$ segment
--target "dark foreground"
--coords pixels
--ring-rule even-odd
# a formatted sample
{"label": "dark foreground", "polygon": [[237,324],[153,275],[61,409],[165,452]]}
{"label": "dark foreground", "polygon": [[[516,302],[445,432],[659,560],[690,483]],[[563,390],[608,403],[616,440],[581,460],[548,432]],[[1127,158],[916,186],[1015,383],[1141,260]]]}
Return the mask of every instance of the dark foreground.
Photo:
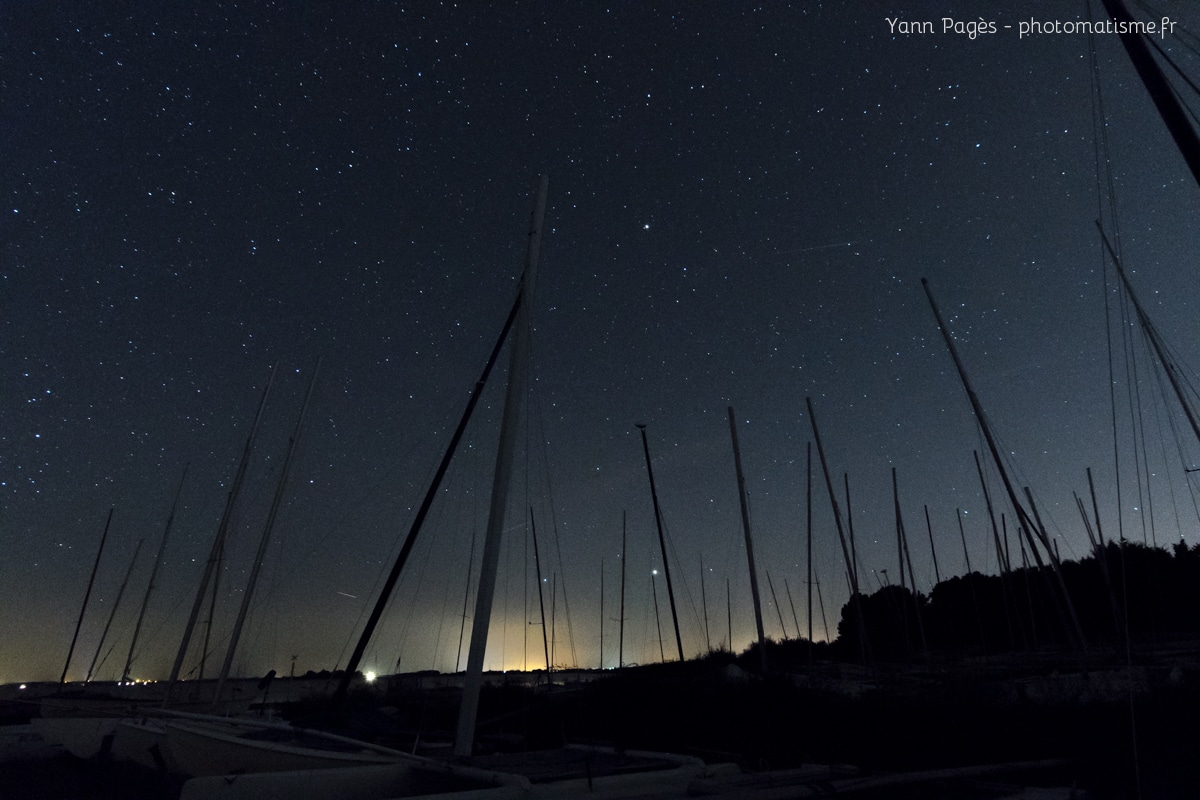
{"label": "dark foreground", "polygon": [[0,800],[143,800],[166,800],[179,797],[183,780],[158,775],[134,765],[89,763],[64,753],[51,759],[20,764],[0,764]]}
{"label": "dark foreground", "polygon": [[[862,670],[831,665],[808,672],[797,667],[763,679],[743,671],[730,657],[626,670],[592,682],[532,692],[525,688],[495,688],[486,694],[481,714],[480,743],[499,749],[553,747],[565,741],[693,754],[711,762],[735,762],[748,771],[793,769],[807,764],[851,764],[868,773],[909,772],[986,764],[1062,760],[1063,767],[1015,779],[1028,785],[1076,785],[1095,798],[1129,798],[1140,797],[1200,798],[1200,664],[1185,659],[1128,670],[1112,665],[1048,661],[1033,664],[957,663],[951,666]],[[419,722],[424,742],[449,741],[458,697],[451,691],[408,696],[396,691],[390,699],[392,719]],[[370,714],[357,723],[369,728]]]}
{"label": "dark foreground", "polygon": [[[1189,658],[1130,670],[1093,665],[1085,670],[1072,663],[979,664],[864,670],[825,664],[810,671],[793,666],[763,678],[748,673],[731,658],[713,657],[699,661],[629,669],[587,682],[531,689],[527,686],[489,687],[484,693],[477,753],[544,749],[570,742],[692,754],[711,762],[733,762],[750,772],[793,769],[811,764],[849,764],[868,776],[938,770],[987,764],[1057,761],[1056,767],[1006,773],[993,779],[999,797],[1007,786],[1076,786],[1092,798],[1194,798],[1200,796],[1200,668]],[[287,706],[284,714],[304,724],[324,726],[408,751],[447,752],[459,695],[454,687],[417,689],[399,679],[386,688],[361,692],[335,716],[320,698]],[[182,782],[120,764],[89,764],[64,756],[42,763],[0,766],[0,800],[79,798],[177,798]],[[980,783],[947,778],[920,785],[853,794],[859,798],[977,797]]]}

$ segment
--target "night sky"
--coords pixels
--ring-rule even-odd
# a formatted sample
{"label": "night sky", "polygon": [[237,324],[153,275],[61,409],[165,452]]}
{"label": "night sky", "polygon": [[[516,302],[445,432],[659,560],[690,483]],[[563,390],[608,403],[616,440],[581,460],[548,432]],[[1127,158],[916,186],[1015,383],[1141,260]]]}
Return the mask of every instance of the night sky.
{"label": "night sky", "polygon": [[[235,672],[330,670],[345,660],[515,296],[538,174],[551,184],[533,319],[533,387],[526,405],[487,667],[543,666],[527,507],[533,505],[557,664],[598,664],[604,565],[604,665],[616,666],[622,513],[628,514],[625,662],[659,660],[650,581],[656,580],[667,658],[675,653],[638,422],[647,426],[687,656],[705,650],[704,603],[713,647],[725,643],[728,580],[736,649],[749,643],[754,627],[726,406],[736,409],[768,635],[782,636],[768,571],[789,637],[805,631],[805,464],[811,397],[838,492],[848,472],[864,588],[898,580],[890,470],[896,468],[919,589],[934,581],[922,506],[928,505],[942,577],[965,571],[955,511],[961,507],[973,569],[997,571],[972,451],[986,449],[919,282],[927,276],[1009,461],[1068,559],[1088,551],[1072,492],[1087,496],[1086,468],[1095,473],[1106,534],[1166,544],[1200,533],[1184,469],[1200,463],[1199,449],[1156,379],[1139,332],[1131,330],[1138,380],[1127,379],[1116,293],[1111,293],[1122,508],[1117,509],[1102,250],[1093,222],[1101,213],[1088,37],[1061,33],[1017,37],[1020,21],[1083,19],[1085,2],[877,2],[744,4],[381,3],[6,3],[0,15],[0,145],[4,197],[0,246],[0,681],[58,679],[109,508],[116,511],[69,678],[83,679],[139,538],[146,541],[106,644],[99,678],[117,678],[183,466],[191,464],[134,665],[135,677],[166,677],[271,364],[279,369],[222,567],[209,676],[220,662],[309,378],[323,359]],[[1185,364],[1200,364],[1195,273],[1200,195],[1114,34],[1095,37],[1122,251],[1138,292]],[[489,386],[362,669],[455,669],[473,534],[483,543],[506,360]],[[848,595],[830,506],[814,451],[814,563],[831,630]],[[1179,26],[1159,43],[1197,76],[1184,28],[1200,32],[1197,8],[1180,0],[1156,2]],[[995,35],[943,34],[941,18],[996,21]],[[934,34],[893,34],[887,18],[934,22]],[[1134,419],[1147,455],[1133,449]]]}

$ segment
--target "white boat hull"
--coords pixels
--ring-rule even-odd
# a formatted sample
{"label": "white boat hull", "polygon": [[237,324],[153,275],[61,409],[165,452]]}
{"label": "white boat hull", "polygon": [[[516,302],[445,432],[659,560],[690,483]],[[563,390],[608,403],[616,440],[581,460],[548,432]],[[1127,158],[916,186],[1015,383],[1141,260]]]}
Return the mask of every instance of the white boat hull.
{"label": "white boat hull", "polygon": [[117,725],[111,749],[112,757],[117,760],[130,762],[160,772],[179,773],[178,766],[170,754],[164,725],[161,720],[141,719],[122,719]]}
{"label": "white boat hull", "polygon": [[[171,757],[181,774],[196,777],[269,772],[330,769],[341,767],[394,764],[409,757],[402,753],[316,732],[302,732],[298,741],[274,741],[250,738],[243,735],[246,729],[217,724],[170,722],[164,725],[167,745]],[[280,730],[282,726],[262,728],[267,732]]]}
{"label": "white boat hull", "polygon": [[47,742],[59,745],[68,752],[77,757],[88,760],[105,757],[109,754],[115,734],[118,719],[110,717],[64,717],[35,718],[30,722],[34,729]]}
{"label": "white boat hull", "polygon": [[[540,781],[519,773],[420,759],[417,763],[376,767],[251,774],[193,779],[185,783],[180,800],[270,800],[302,797],[308,800],[497,800],[521,799],[556,800],[583,797],[614,800],[636,798],[676,798],[686,796],[689,786],[699,779],[729,771],[729,765],[708,768],[698,759],[654,753],[629,752],[631,771],[585,777],[575,770],[571,777],[549,777],[546,767],[584,759],[589,750],[609,758],[622,758],[613,751],[589,748],[568,748],[564,751],[514,756],[510,761],[541,775]],[[495,759],[497,764],[510,759]]]}

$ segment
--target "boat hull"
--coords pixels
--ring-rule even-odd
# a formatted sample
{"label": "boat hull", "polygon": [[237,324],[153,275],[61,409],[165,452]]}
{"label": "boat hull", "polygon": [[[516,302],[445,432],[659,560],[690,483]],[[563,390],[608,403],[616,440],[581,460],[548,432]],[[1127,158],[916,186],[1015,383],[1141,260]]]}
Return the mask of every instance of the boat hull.
{"label": "boat hull", "polygon": [[693,783],[702,778],[727,773],[731,765],[708,767],[698,759],[670,754],[627,751],[620,753],[604,748],[569,747],[559,750],[475,759],[475,766],[416,758],[412,764],[375,767],[252,774],[194,779],[185,783],[180,800],[264,800],[300,797],[310,800],[503,800],[514,798],[556,800],[583,797],[616,800],[684,797]]}
{"label": "boat hull", "polygon": [[196,777],[251,773],[329,769],[343,767],[392,764],[405,758],[405,754],[394,751],[390,753],[337,737],[307,732],[292,741],[272,741],[249,738],[236,728],[217,725],[171,722],[164,725],[167,745],[171,757],[180,774]]}
{"label": "boat hull", "polygon": [[110,717],[64,717],[34,718],[31,722],[32,728],[47,742],[58,745],[76,757],[89,760],[109,757],[119,719]]}
{"label": "boat hull", "polygon": [[267,800],[302,797],[306,800],[380,800],[384,798],[450,797],[501,800],[526,797],[530,784],[521,777],[454,765],[436,763],[405,763],[284,772],[202,777],[186,781],[179,800]]}
{"label": "boat hull", "polygon": [[176,774],[180,772],[178,765],[171,756],[164,725],[160,720],[138,719],[123,719],[118,722],[111,749],[112,757],[117,760],[130,762],[156,771]]}

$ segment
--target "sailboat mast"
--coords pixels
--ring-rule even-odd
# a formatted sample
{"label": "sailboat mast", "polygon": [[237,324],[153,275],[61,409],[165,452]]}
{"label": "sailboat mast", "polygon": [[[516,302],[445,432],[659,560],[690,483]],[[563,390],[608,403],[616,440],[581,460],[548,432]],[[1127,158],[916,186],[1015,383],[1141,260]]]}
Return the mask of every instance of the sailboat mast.
{"label": "sailboat mast", "polygon": [[[860,596],[854,564],[855,563],[845,537],[841,517],[815,417],[811,398],[805,397],[806,403],[822,469],[846,565],[851,594],[851,601],[854,605],[860,639],[860,649],[864,664],[867,660],[867,637],[865,623],[861,610]],[[826,637],[828,640],[828,630],[826,625]]]}
{"label": "sailboat mast", "polygon": [[[979,424],[1010,501],[1021,524],[1032,529],[1032,521],[1018,498],[1001,458],[998,446],[986,421],[981,404],[966,376],[965,370],[949,332],[943,321],[938,307],[929,288],[927,279],[922,278],[921,282],[941,333],[945,341],[976,418]],[[1042,567],[1042,561],[1031,537],[1028,543],[1038,566]],[[1025,536],[1031,536],[1028,530],[1024,530]]]}
{"label": "sailboat mast", "polygon": [[807,538],[806,551],[807,621],[810,665],[812,660],[813,623],[812,595],[813,589],[812,548],[812,444],[809,440],[806,450],[806,528]]}
{"label": "sailboat mast", "polygon": [[893,493],[897,549],[898,553],[898,563],[900,574],[900,585],[901,589],[907,588],[905,577],[905,566],[903,533],[900,504],[899,505],[897,474],[896,468],[892,467],[892,473]]}
{"label": "sailboat mast", "polygon": [[1200,184],[1200,138],[1188,120],[1186,113],[1143,39],[1139,29],[1127,8],[1121,0],[1102,0],[1109,17],[1119,24],[1118,34],[1138,74],[1196,181]]}
{"label": "sailboat mast", "polygon": [[1033,515],[1033,519],[1037,526],[1039,537],[1048,551],[1048,558],[1065,602],[1066,608],[1078,639],[1079,644],[1083,650],[1087,650],[1087,644],[1072,601],[1067,589],[1060,567],[1061,561],[1058,549],[1058,542],[1055,538],[1052,546],[1046,529],[1042,521],[1036,504],[1030,488],[1026,485],[1023,489]]}
{"label": "sailboat mast", "polygon": [[800,629],[793,599],[788,582],[786,577],[784,577],[785,591],[789,601],[789,605],[791,609],[794,623],[797,633],[797,638],[801,637]]}
{"label": "sailboat mast", "polygon": [[966,572],[968,576],[973,572],[969,558],[969,554],[966,542],[961,509],[956,508],[956,517],[958,528],[960,532],[960,538],[964,553],[964,557]]}
{"label": "sailboat mast", "polygon": [[421,532],[421,528],[442,486],[442,480],[450,466],[450,459],[454,456],[460,442],[494,367],[522,304],[523,290],[519,290],[500,333],[468,399],[467,404],[446,448],[418,509],[394,563],[362,630],[334,694],[335,703],[344,699],[365,652],[394,589]]}
{"label": "sailboat mast", "polygon": [[655,514],[655,518],[663,565],[677,646],[679,661],[683,661],[684,657],[668,558],[665,543],[661,512],[658,500],[644,423],[637,425],[641,435]]}
{"label": "sailboat mast", "polygon": [[1096,526],[1097,543],[1101,549],[1105,546],[1101,526],[1101,522],[1099,513],[1094,484],[1090,467],[1086,467],[1086,471],[1093,508]]}
{"label": "sailboat mast", "polygon": [[185,465],[166,523],[162,539],[153,564],[149,580],[132,636],[128,654],[122,673],[121,682],[128,681],[135,652],[136,645],[154,585],[158,570],[162,562],[166,544],[173,524],[177,507],[188,470],[189,465]]}
{"label": "sailboat mast", "polygon": [[110,508],[102,534],[101,540],[88,583],[75,630],[71,642],[60,680],[60,686],[65,684],[66,677],[86,610],[104,547],[110,527],[114,509]]}
{"label": "sailboat mast", "polygon": [[220,580],[222,571],[221,564],[224,559],[224,543],[222,542],[219,550],[216,555],[214,562],[216,566],[212,574],[212,589],[209,599],[208,617],[205,626],[205,632],[200,654],[196,679],[201,682],[204,678],[206,662],[210,652],[210,642],[216,617],[216,607],[219,594]]}
{"label": "sailboat mast", "polygon": [[707,653],[712,651],[706,598],[705,581],[705,574],[702,553],[700,556],[700,583],[702,598],[702,610],[704,618],[704,627],[706,647]]}
{"label": "sailboat mast", "polygon": [[545,662],[546,666],[547,685],[549,685],[552,666],[543,590],[543,580],[540,565],[540,557],[536,534],[536,524],[531,507],[530,512],[530,527],[534,548],[535,574],[537,582],[538,594]]}
{"label": "sailboat mast", "polygon": [[618,669],[623,668],[623,637],[625,617],[625,598],[626,576],[626,545],[627,541],[626,534],[626,513],[623,509],[622,516],[622,540],[621,563],[621,594],[619,624],[619,648]]}
{"label": "sailboat mast", "polygon": [[131,576],[143,543],[145,539],[139,539],[128,567],[119,589],[108,619],[104,628],[94,656],[85,677],[84,683],[90,682],[101,653],[112,623],[115,617]]}
{"label": "sailboat mast", "polygon": [[318,359],[308,386],[296,425],[287,447],[284,459],[281,465],[277,485],[243,595],[242,601],[230,639],[213,698],[213,708],[218,705],[224,684],[228,677],[261,570],[284,496],[291,466],[307,414],[322,362]]}
{"label": "sailboat mast", "polygon": [[661,627],[661,622],[657,597],[656,584],[652,577],[652,595],[655,612],[656,625],[658,636],[658,641],[660,649],[660,662],[665,664],[665,655]]}
{"label": "sailboat mast", "polygon": [[848,473],[843,473],[846,504],[846,516],[852,562],[851,564],[854,581],[855,591],[859,592],[859,575],[857,553],[855,541],[855,535],[850,490],[848,479]]}
{"label": "sailboat mast", "polygon": [[989,491],[985,480],[977,451],[972,451],[981,485],[984,495],[996,549],[1002,570],[1002,574],[1006,574],[1011,570],[1006,555],[1002,549],[999,532]]}
{"label": "sailboat mast", "polygon": [[1086,642],[1051,545],[1040,527],[1035,529],[1033,521],[1019,500],[1000,455],[999,449],[983,412],[981,404],[970,383],[951,336],[929,287],[927,279],[922,278],[921,282],[936,321],[946,344],[986,442],[1011,504],[1018,518],[1019,528],[1028,540],[1031,552],[1039,568],[1043,565],[1030,530],[1037,530],[1050,559],[1061,593],[1061,601],[1067,608],[1077,642],[1082,649],[1086,649]]}
{"label": "sailboat mast", "polygon": [[463,641],[465,637],[465,625],[467,618],[467,612],[469,603],[471,579],[473,571],[473,564],[477,538],[475,529],[472,530],[472,538],[467,571],[465,580],[460,629],[460,637],[456,651],[455,674],[459,672]]}
{"label": "sailboat mast", "polygon": [[521,293],[523,298],[518,307],[502,418],[489,514],[481,560],[480,583],[477,596],[467,670],[457,727],[454,751],[456,756],[465,757],[471,754],[482,682],[482,676],[503,535],[503,528],[522,405],[527,388],[531,326],[531,314],[548,190],[548,178],[541,176],[529,230]]}
{"label": "sailboat mast", "polygon": [[835,523],[848,572],[851,592],[856,595],[858,594],[857,582],[850,550],[848,547],[844,531],[840,512],[826,462],[821,441],[817,427],[811,399],[806,397],[806,402],[823,471],[832,508],[834,513]]}
{"label": "sailboat mast", "polygon": [[783,632],[783,638],[785,641],[788,637],[780,604],[770,576],[769,570],[765,570],[768,581],[768,585],[772,595],[772,599],[777,611],[778,618]]}
{"label": "sailboat mast", "polygon": [[895,468],[893,468],[893,475],[894,491],[896,498],[896,509],[897,523],[904,559],[906,564],[910,583],[912,601],[923,651],[928,659],[929,653],[928,642],[925,631],[919,593],[917,589],[915,574],[912,564],[910,549],[898,499],[898,487]]}
{"label": "sailboat mast", "polygon": [[344,700],[362,657],[416,542],[434,500],[440,490],[441,483],[503,346],[522,306],[525,292],[523,283],[486,363],[472,391],[463,414],[447,446],[429,487],[411,524],[405,540],[364,627],[334,695],[335,703]]}
{"label": "sailboat mast", "polygon": [[523,631],[522,670],[528,673],[528,630],[531,624],[529,617],[528,582],[529,562],[528,554],[530,537],[528,529],[523,539]]}
{"label": "sailboat mast", "polygon": [[1010,577],[1010,565],[1001,543],[1000,532],[998,528],[990,495],[977,451],[973,451],[973,456],[984,495],[998,561],[1000,568],[1000,580],[1002,599],[1005,611],[1006,625],[1008,630],[1010,646],[1015,647],[1015,639],[1009,600],[1008,585]]}
{"label": "sailboat mast", "polygon": [[730,579],[727,577],[727,632],[729,653],[733,653],[732,637],[731,606]]}
{"label": "sailboat mast", "polygon": [[[227,500],[196,595],[176,656],[164,695],[164,706],[169,702],[172,690],[178,679],[210,581],[224,551],[224,544],[232,518],[233,512],[250,459],[254,443],[260,428],[267,401],[275,380],[276,366],[272,365],[249,433],[228,495]],[[212,623],[210,614],[210,629]]]}
{"label": "sailboat mast", "polygon": [[931,549],[931,553],[935,574],[935,585],[940,583],[940,573],[936,553],[936,549],[932,532],[932,528],[927,503],[924,507],[924,512],[927,524],[927,528]]}
{"label": "sailboat mast", "polygon": [[1010,566],[1010,572],[1011,570],[1011,555],[1007,530],[1006,517],[1002,512],[1001,517],[1001,527],[1006,564],[1007,562]]}
{"label": "sailboat mast", "polygon": [[910,552],[907,539],[906,528],[903,521],[898,496],[898,487],[895,468],[893,468],[893,486],[894,490],[896,519],[901,551],[907,570],[911,590],[915,599],[917,595],[917,589],[915,575],[912,565]]}
{"label": "sailboat mast", "polygon": [[825,642],[829,643],[829,632],[827,619],[822,594],[820,588],[819,576],[814,575],[814,577],[822,619],[823,628],[825,637]]}
{"label": "sailboat mast", "polygon": [[735,418],[733,409],[731,405],[727,409],[731,435],[744,537],[748,561],[750,581],[760,656],[760,664],[763,674],[767,673],[767,660],[760,594],[757,577],[744,476],[741,463]]}
{"label": "sailboat mast", "polygon": [[599,669],[603,671],[604,639],[604,561],[601,557],[600,570],[600,640]]}
{"label": "sailboat mast", "polygon": [[1165,346],[1157,330],[1143,308],[1112,245],[1097,221],[1097,224],[1103,241],[1134,307],[1141,325],[1167,375],[1173,389],[1197,440],[1200,441],[1200,423],[1179,381],[1178,370],[1174,360],[1168,357]]}

